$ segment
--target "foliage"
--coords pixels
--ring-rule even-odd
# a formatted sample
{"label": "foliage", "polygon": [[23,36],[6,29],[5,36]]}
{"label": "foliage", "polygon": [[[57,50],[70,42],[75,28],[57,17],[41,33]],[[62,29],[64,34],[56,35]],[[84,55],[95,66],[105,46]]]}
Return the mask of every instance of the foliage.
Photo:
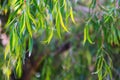
{"label": "foliage", "polygon": [[[27,57],[34,61],[33,65],[37,65],[38,69],[34,76],[28,76],[33,80],[55,80],[89,80],[99,79],[98,80],[108,79],[112,80],[114,78],[116,79],[113,74],[115,69],[112,61],[115,59],[111,57],[115,55],[113,54],[119,53],[120,41],[120,25],[119,20],[120,22],[119,0],[116,3],[117,0],[106,1],[106,0],[101,3],[103,1],[93,0],[91,2],[88,0],[87,4],[85,0],[77,1],[79,0],[11,0],[13,1],[7,0],[3,0],[5,1],[0,1],[0,15],[9,15],[7,22],[4,27],[6,33],[9,37],[9,41],[1,55],[2,59],[0,64],[0,68],[2,68],[1,75],[3,71],[4,76],[0,76],[1,79],[5,79],[7,80],[11,79],[11,76],[13,73],[16,79],[21,79],[23,72],[24,65],[26,65]],[[79,9],[79,4],[90,7],[86,9],[86,13],[81,11],[75,13],[75,21],[74,18],[74,14],[73,10]],[[1,46],[0,51],[3,51],[3,48]],[[58,46],[63,44],[63,46],[59,48]],[[36,63],[38,58],[38,63]],[[42,58],[38,57],[42,56]]]}
{"label": "foliage", "polygon": [[[9,12],[10,15],[6,25],[5,26],[5,27],[10,35],[10,41],[7,45],[5,51],[4,58],[6,61],[5,65],[4,63],[4,68],[3,70],[7,69],[7,71],[4,71],[5,76],[6,74],[8,78],[8,80],[11,73],[10,71],[13,69],[16,69],[16,71],[18,78],[21,77],[22,71],[21,73],[22,65],[23,64],[24,64],[25,55],[26,51],[26,46],[28,46],[28,47],[27,51],[29,51],[29,56],[31,55],[33,43],[33,38],[32,40],[33,35],[37,35],[37,34],[41,35],[45,34],[47,40],[46,40],[42,42],[48,43],[50,42],[53,36],[53,32],[57,32],[59,36],[60,37],[61,37],[61,33],[60,24],[64,30],[68,32],[68,30],[66,26],[64,25],[68,23],[64,23],[62,16],[64,16],[65,19],[69,18],[70,15],[72,19],[74,22],[73,16],[72,9],[69,1],[63,0],[57,1],[59,0],[49,0],[51,1],[45,0],[40,1],[38,0],[30,0],[32,1],[26,0],[11,0],[13,1],[8,0],[7,2],[7,0],[3,2],[2,9],[6,8],[6,12],[5,13]],[[28,45],[26,43],[28,40]],[[13,63],[14,60],[14,65]],[[69,9],[70,7],[70,11]]]}

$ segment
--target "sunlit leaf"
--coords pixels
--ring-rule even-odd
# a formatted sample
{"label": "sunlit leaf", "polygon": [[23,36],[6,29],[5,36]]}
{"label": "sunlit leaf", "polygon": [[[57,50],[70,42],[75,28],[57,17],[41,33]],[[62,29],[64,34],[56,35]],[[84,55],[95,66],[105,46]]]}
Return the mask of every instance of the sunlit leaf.
{"label": "sunlit leaf", "polygon": [[62,16],[60,10],[58,12],[60,20],[61,25],[66,32],[69,32],[67,28],[64,24]]}
{"label": "sunlit leaf", "polygon": [[49,44],[53,36],[53,30],[52,28],[50,35],[48,39],[48,42]]}
{"label": "sunlit leaf", "polygon": [[85,26],[84,31],[84,38],[83,43],[84,45],[87,39],[87,30]]}
{"label": "sunlit leaf", "polygon": [[60,20],[58,14],[56,16],[56,29],[59,37],[61,38],[61,34],[60,25]]}
{"label": "sunlit leaf", "polygon": [[19,57],[18,62],[16,68],[16,70],[18,78],[20,78],[22,74],[22,63],[20,58]]}
{"label": "sunlit leaf", "polygon": [[27,22],[26,23],[27,29],[31,37],[32,37],[32,28],[30,24],[29,17],[28,19],[27,13],[25,18]]}
{"label": "sunlit leaf", "polygon": [[70,9],[70,16],[72,20],[72,21],[75,25],[75,20],[74,19],[72,7]]}
{"label": "sunlit leaf", "polygon": [[24,14],[22,19],[21,19],[23,23],[21,24],[22,26],[20,33],[21,35],[25,29],[25,14]]}
{"label": "sunlit leaf", "polygon": [[87,34],[86,32],[87,36],[87,40],[88,40],[90,44],[94,44],[93,43],[90,37],[88,26],[86,28],[87,32],[86,30]]}
{"label": "sunlit leaf", "polygon": [[7,56],[10,51],[10,47],[9,43],[8,43],[5,49],[4,58],[5,60]]}

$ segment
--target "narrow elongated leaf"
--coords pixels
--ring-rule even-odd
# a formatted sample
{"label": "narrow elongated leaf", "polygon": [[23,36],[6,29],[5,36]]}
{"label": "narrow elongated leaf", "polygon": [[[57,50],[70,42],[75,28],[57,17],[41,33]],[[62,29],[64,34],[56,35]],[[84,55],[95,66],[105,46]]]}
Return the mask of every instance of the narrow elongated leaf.
{"label": "narrow elongated leaf", "polygon": [[72,21],[75,25],[75,20],[74,19],[72,7],[70,9],[70,16],[72,20]]}
{"label": "narrow elongated leaf", "polygon": [[33,39],[31,38],[29,38],[29,58],[31,56],[33,45]]}
{"label": "narrow elongated leaf", "polygon": [[13,32],[12,36],[13,34],[12,39],[12,44],[11,49],[13,50],[15,46],[17,38],[16,35],[15,31],[13,31]]}
{"label": "narrow elongated leaf", "polygon": [[65,25],[64,24],[62,16],[60,10],[58,12],[60,19],[60,21],[61,25],[66,32],[69,32]]}
{"label": "narrow elongated leaf", "polygon": [[110,79],[112,80],[112,73],[109,65],[107,65],[107,62],[105,65],[107,70],[106,73],[107,71],[110,76]]}
{"label": "narrow elongated leaf", "polygon": [[21,24],[22,26],[20,33],[21,35],[25,29],[25,14],[23,14],[23,19],[22,17],[23,22],[22,20],[23,23]]}
{"label": "narrow elongated leaf", "polygon": [[66,0],[64,0],[63,4],[64,2],[64,7],[66,11],[67,9],[67,7]]}
{"label": "narrow elongated leaf", "polygon": [[27,22],[26,23],[27,29],[31,37],[32,37],[32,30],[29,19],[27,15],[26,16],[25,18]]}
{"label": "narrow elongated leaf", "polygon": [[90,37],[89,32],[88,25],[86,28],[87,32],[86,30],[87,34],[86,32],[87,36],[87,40],[88,40],[90,44],[94,44],[93,43]]}
{"label": "narrow elongated leaf", "polygon": [[5,60],[7,56],[10,51],[10,47],[9,43],[8,43],[5,49],[4,58]]}
{"label": "narrow elongated leaf", "polygon": [[60,20],[58,14],[56,16],[56,27],[59,38],[61,38],[61,34],[60,27]]}
{"label": "narrow elongated leaf", "polygon": [[20,58],[19,57],[16,69],[17,74],[18,78],[20,78],[22,74],[22,63]]}
{"label": "narrow elongated leaf", "polygon": [[27,13],[29,17],[32,21],[35,26],[37,26],[35,19],[34,19],[29,10],[28,9],[28,13]]}
{"label": "narrow elongated leaf", "polygon": [[53,36],[53,30],[52,28],[50,35],[48,39],[48,42],[49,44]]}
{"label": "narrow elongated leaf", "polygon": [[84,45],[87,39],[87,30],[85,26],[84,31],[84,36],[83,45]]}

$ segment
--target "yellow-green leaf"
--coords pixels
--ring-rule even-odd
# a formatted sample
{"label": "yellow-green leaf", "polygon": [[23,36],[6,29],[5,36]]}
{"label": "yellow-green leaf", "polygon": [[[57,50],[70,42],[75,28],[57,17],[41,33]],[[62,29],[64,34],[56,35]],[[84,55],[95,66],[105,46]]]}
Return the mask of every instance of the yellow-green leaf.
{"label": "yellow-green leaf", "polygon": [[25,15],[24,17],[25,13],[23,16],[23,18],[22,29],[21,28],[20,34],[22,34],[25,29]]}
{"label": "yellow-green leaf", "polygon": [[75,25],[75,20],[74,19],[72,7],[70,9],[70,16],[72,20],[72,21]]}
{"label": "yellow-green leaf", "polygon": [[86,28],[87,32],[86,30],[87,34],[87,40],[88,40],[90,44],[94,44],[93,43],[91,39],[89,33],[89,29],[87,25]]}
{"label": "yellow-green leaf", "polygon": [[29,19],[27,15],[26,14],[26,18],[25,18],[27,22],[26,21],[27,29],[28,31],[31,37],[32,37],[32,30]]}
{"label": "yellow-green leaf", "polygon": [[48,43],[49,44],[53,36],[53,28],[50,33],[50,36],[46,39],[48,40],[42,41],[41,41],[43,44]]}
{"label": "yellow-green leaf", "polygon": [[53,28],[48,39],[48,44],[50,42],[53,36]]}
{"label": "yellow-green leaf", "polygon": [[56,28],[59,38],[61,38],[60,29],[60,22],[58,14],[56,16]]}
{"label": "yellow-green leaf", "polygon": [[22,74],[22,63],[20,58],[19,57],[16,69],[17,74],[18,78],[20,78]]}
{"label": "yellow-green leaf", "polygon": [[9,43],[8,43],[5,49],[4,58],[5,60],[7,56],[10,51],[10,47]]}
{"label": "yellow-green leaf", "polygon": [[85,26],[84,31],[84,38],[83,43],[84,45],[87,39],[87,31]]}
{"label": "yellow-green leaf", "polygon": [[65,25],[64,24],[62,17],[60,10],[58,12],[60,19],[61,26],[62,26],[65,31],[69,32]]}

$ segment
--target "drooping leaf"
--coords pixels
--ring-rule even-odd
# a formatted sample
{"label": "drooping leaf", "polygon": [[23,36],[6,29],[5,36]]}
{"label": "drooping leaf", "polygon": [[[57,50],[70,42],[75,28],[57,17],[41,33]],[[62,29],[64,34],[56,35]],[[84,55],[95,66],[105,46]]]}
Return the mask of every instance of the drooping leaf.
{"label": "drooping leaf", "polygon": [[83,43],[84,45],[87,39],[87,30],[85,26],[84,31],[84,38]]}
{"label": "drooping leaf", "polygon": [[22,24],[22,27],[20,33],[21,35],[25,29],[25,25],[26,27],[25,22],[25,14],[23,14],[23,18],[21,19],[22,21],[21,26]]}
{"label": "drooping leaf", "polygon": [[89,30],[89,26],[85,27],[87,28],[86,31],[87,29],[86,33],[87,31],[86,35],[87,33],[87,40],[88,40],[90,44],[94,44],[93,43],[90,37]]}
{"label": "drooping leaf", "polygon": [[27,15],[28,14],[24,15],[27,16],[25,18],[27,22],[26,23],[27,29],[29,33],[29,34],[32,38],[32,28],[30,24],[30,21]]}
{"label": "drooping leaf", "polygon": [[4,58],[5,60],[10,51],[10,47],[9,43],[8,43],[5,49]]}
{"label": "drooping leaf", "polygon": [[61,25],[66,32],[69,32],[67,28],[64,24],[62,16],[60,10],[58,12],[60,20]]}
{"label": "drooping leaf", "polygon": [[50,43],[51,40],[53,36],[53,29],[52,29],[49,37],[48,38],[47,42]]}
{"label": "drooping leaf", "polygon": [[61,34],[60,25],[60,20],[58,14],[56,16],[56,28],[59,38],[61,38]]}
{"label": "drooping leaf", "polygon": [[75,20],[74,19],[72,7],[70,9],[70,16],[73,23],[75,24]]}
{"label": "drooping leaf", "polygon": [[33,39],[31,38],[29,38],[29,57],[30,57],[32,52],[33,46]]}
{"label": "drooping leaf", "polygon": [[22,63],[20,58],[19,57],[16,68],[17,77],[20,78],[22,74]]}

